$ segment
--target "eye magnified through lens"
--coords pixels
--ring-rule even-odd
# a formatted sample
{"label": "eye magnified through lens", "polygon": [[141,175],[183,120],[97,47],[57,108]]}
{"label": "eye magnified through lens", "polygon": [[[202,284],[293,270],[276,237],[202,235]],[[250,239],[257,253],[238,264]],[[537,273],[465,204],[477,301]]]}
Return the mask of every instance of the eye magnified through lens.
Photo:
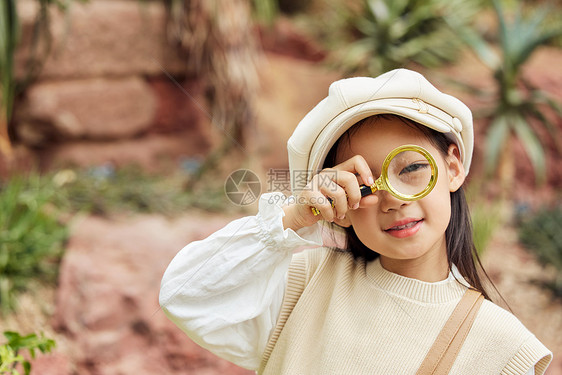
{"label": "eye magnified through lens", "polygon": [[[363,185],[360,187],[361,195],[366,196],[374,193],[379,190],[383,190],[387,191],[395,197],[401,200],[410,201],[414,201],[422,198],[429,194],[434,187],[437,181],[438,171],[435,160],[429,152],[421,146],[413,145],[404,145],[398,147],[390,152],[386,157],[383,163],[381,176],[375,182],[372,186]],[[311,207],[312,211],[315,215],[321,214],[315,207]]]}
{"label": "eye magnified through lens", "polygon": [[437,176],[437,170],[434,159],[428,151],[419,146],[411,145],[406,145],[391,151],[383,164],[383,170],[381,176],[377,181],[381,180],[378,186],[376,181],[377,190],[386,190],[399,199],[408,201],[420,199],[428,194],[433,188],[435,184]]}

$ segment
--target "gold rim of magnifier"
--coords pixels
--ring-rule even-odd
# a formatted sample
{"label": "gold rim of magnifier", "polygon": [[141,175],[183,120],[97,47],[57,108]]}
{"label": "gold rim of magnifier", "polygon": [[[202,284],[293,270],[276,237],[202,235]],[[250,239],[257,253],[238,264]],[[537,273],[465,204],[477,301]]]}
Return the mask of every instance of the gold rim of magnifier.
{"label": "gold rim of magnifier", "polygon": [[[395,197],[401,200],[410,201],[418,200],[426,196],[434,187],[437,181],[438,173],[438,169],[435,161],[432,155],[427,150],[420,146],[416,145],[403,145],[394,149],[388,154],[383,163],[381,176],[377,180],[371,188],[373,193],[378,190],[385,190],[392,194]],[[431,169],[431,177],[425,189],[418,193],[413,195],[408,195],[400,193],[391,186],[388,181],[388,168],[393,158],[400,153],[406,151],[412,151],[420,153],[426,158],[430,165]]]}

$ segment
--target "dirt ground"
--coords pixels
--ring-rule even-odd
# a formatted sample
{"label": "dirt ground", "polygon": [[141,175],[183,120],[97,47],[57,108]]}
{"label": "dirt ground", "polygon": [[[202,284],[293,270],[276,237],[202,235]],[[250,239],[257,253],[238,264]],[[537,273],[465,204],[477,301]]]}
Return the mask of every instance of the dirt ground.
{"label": "dirt ground", "polygon": [[[555,355],[555,359],[547,371],[548,375],[562,375],[562,302],[552,300],[550,294],[533,284],[533,280],[548,277],[550,271],[538,265],[532,256],[518,245],[516,234],[513,228],[506,226],[496,232],[483,258],[483,263],[501,294],[513,312]],[[194,210],[168,222],[151,215],[137,215],[117,220],[100,218],[84,219],[82,227],[77,227],[70,241],[71,247],[69,255],[81,253],[84,257],[93,250],[90,268],[98,269],[109,256],[98,253],[110,247],[108,254],[119,250],[126,258],[136,253],[138,257],[150,259],[146,253],[142,254],[143,246],[148,252],[153,245],[147,246],[147,241],[153,244],[161,244],[162,255],[170,259],[186,240],[200,238],[233,218],[222,214],[203,214]],[[34,290],[20,298],[20,311],[0,323],[0,329],[14,329],[23,332],[42,332],[57,340],[57,350],[50,356],[41,356],[37,364],[38,368],[44,368],[45,372],[32,372],[37,375],[57,374],[57,366],[67,369],[80,368],[80,363],[73,363],[76,353],[94,332],[84,327],[83,337],[73,339],[68,333],[53,328],[53,316],[62,314],[60,300],[57,306],[55,289],[37,286]],[[151,314],[158,309],[156,302],[157,285],[165,260],[160,260],[160,266],[144,266],[144,272],[137,278],[153,280],[146,292],[149,300],[153,301],[148,310]],[[113,264],[105,270],[113,273],[130,272],[131,265],[125,262],[122,269]],[[92,341],[87,344],[90,351],[97,351],[99,343]],[[101,302],[83,299],[85,306],[94,306]],[[506,308],[500,298],[492,293],[495,302]],[[121,293],[120,288],[119,283],[114,285],[114,293]],[[161,321],[160,317],[150,315],[149,321]],[[200,224],[199,229],[193,226],[195,216]],[[87,271],[82,278],[83,283],[88,280]],[[106,299],[105,303],[109,309],[113,304]],[[91,285],[99,289],[99,280]],[[169,374],[183,374],[183,372],[169,372]],[[97,373],[112,375],[109,371]],[[180,334],[180,340],[188,340]],[[58,372],[66,375],[74,372]],[[184,374],[199,374],[188,371]],[[115,372],[115,374],[126,374],[126,372]],[[79,294],[89,294],[82,290]],[[91,375],[97,372],[86,372]],[[112,360],[119,361],[119,357]]]}
{"label": "dirt ground", "polygon": [[[512,311],[523,323],[532,332],[554,353],[554,359],[547,372],[548,375],[558,375],[562,373],[562,301],[553,299],[549,291],[544,290],[536,284],[536,280],[544,280],[552,276],[554,270],[545,268],[538,264],[533,256],[518,243],[515,228],[508,226],[504,226],[497,231],[482,259],[485,268],[501,295],[501,297],[495,293],[491,293],[492,299],[501,306]],[[505,298],[507,305],[500,298]]]}

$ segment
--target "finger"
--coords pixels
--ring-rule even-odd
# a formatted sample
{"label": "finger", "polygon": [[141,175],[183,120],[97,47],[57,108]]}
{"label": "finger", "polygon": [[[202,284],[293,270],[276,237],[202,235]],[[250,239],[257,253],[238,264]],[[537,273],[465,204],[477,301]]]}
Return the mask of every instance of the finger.
{"label": "finger", "polygon": [[371,170],[366,160],[360,155],[355,155],[353,157],[334,167],[334,169],[339,170],[344,170],[356,174],[360,176],[362,181],[369,186],[374,184],[374,178]]}
{"label": "finger", "polygon": [[331,203],[326,196],[319,192],[315,192],[314,196],[310,196],[309,205],[317,209],[324,220],[331,222],[333,222],[335,218],[335,211]]}
{"label": "finger", "polygon": [[[319,181],[322,176],[318,175],[313,176],[312,180],[308,183],[301,193],[299,203],[308,206],[308,210],[312,213],[317,220],[319,215],[326,221],[333,221],[335,216],[331,203],[325,195],[320,192]],[[328,179],[329,182],[332,181]]]}
{"label": "finger", "polygon": [[301,194],[301,198],[304,199],[303,203],[317,210],[318,212],[312,211],[316,218],[319,213],[325,221],[333,221],[335,217],[334,210],[332,207],[331,203],[325,195],[321,192],[320,185],[320,181],[322,180],[324,185],[328,185],[334,182],[330,180],[322,178],[320,174],[314,176]]}
{"label": "finger", "polygon": [[[359,204],[359,201],[361,197],[360,189],[356,178],[354,174],[350,172],[329,168],[320,172],[317,178],[319,189],[324,195],[330,197],[333,202],[333,206],[336,211],[335,216],[341,219],[344,217],[349,208]],[[352,202],[351,204],[349,200],[351,196]]]}
{"label": "finger", "polygon": [[[354,173],[343,170],[340,170],[332,168],[326,168],[317,175],[316,180],[320,190],[326,195],[337,199],[337,217],[341,217],[348,210],[343,208],[344,202],[348,208],[358,208],[361,197],[361,193],[358,178]],[[335,194],[338,190],[334,183],[342,187],[345,193],[345,203],[342,197],[336,197]]]}
{"label": "finger", "polygon": [[348,208],[357,208],[361,199],[361,194],[360,187],[358,179],[356,175],[350,172],[344,171],[338,171],[337,176],[336,183],[344,189],[346,194],[347,200],[347,204]]}
{"label": "finger", "polygon": [[332,180],[330,184],[325,184],[319,188],[323,195],[330,198],[335,211],[334,214],[337,217],[341,219],[344,217],[348,209],[348,203],[346,193],[344,189]]}

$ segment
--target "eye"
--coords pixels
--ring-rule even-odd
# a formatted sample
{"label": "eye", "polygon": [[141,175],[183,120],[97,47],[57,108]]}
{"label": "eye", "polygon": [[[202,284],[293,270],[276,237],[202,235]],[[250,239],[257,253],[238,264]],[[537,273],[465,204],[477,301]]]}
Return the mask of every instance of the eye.
{"label": "eye", "polygon": [[399,175],[402,175],[406,173],[410,173],[418,171],[429,167],[429,164],[427,163],[416,162],[409,165],[402,169],[399,173]]}

